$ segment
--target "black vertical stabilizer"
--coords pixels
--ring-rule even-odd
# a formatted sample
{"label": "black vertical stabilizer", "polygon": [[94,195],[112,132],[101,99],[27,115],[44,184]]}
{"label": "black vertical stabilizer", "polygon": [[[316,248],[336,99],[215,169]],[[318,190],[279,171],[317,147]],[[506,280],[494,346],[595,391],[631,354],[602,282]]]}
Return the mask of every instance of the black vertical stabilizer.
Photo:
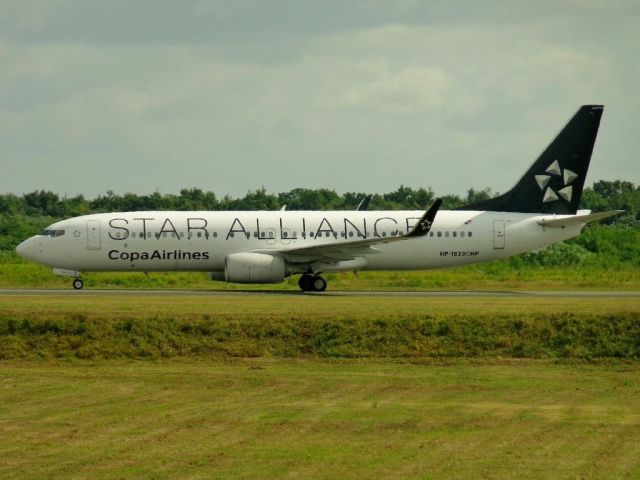
{"label": "black vertical stabilizer", "polygon": [[584,105],[578,111],[513,188],[500,196],[461,207],[457,210],[503,211],[529,213],[542,213],[575,214],[578,208],[598,129],[603,110],[602,105]]}

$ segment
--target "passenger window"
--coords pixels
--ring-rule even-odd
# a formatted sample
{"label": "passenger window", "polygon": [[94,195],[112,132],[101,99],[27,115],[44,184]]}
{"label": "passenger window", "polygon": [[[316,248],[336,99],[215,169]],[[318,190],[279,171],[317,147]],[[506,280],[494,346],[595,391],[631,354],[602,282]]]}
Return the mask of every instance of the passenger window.
{"label": "passenger window", "polygon": [[442,237],[442,232],[438,231],[437,233],[437,237],[440,237],[438,238]]}
{"label": "passenger window", "polygon": [[354,233],[355,232],[351,231],[349,233],[349,237],[353,237]]}
{"label": "passenger window", "polygon": [[453,231],[455,232],[452,232],[453,237],[457,237],[457,232]]}
{"label": "passenger window", "polygon": [[472,237],[472,232],[468,232],[468,237]]}

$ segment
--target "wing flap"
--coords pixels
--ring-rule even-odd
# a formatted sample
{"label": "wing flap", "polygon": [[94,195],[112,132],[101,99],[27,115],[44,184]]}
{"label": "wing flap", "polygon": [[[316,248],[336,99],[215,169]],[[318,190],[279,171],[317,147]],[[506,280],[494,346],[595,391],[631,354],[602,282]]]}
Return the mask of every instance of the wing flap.
{"label": "wing flap", "polygon": [[324,244],[311,247],[305,247],[293,249],[282,249],[274,250],[264,249],[251,251],[254,253],[276,254],[284,258],[291,263],[305,263],[318,261],[322,261],[332,263],[347,260],[352,260],[367,255],[380,253],[380,250],[373,247],[357,247],[359,246],[350,247],[346,246],[342,247]]}

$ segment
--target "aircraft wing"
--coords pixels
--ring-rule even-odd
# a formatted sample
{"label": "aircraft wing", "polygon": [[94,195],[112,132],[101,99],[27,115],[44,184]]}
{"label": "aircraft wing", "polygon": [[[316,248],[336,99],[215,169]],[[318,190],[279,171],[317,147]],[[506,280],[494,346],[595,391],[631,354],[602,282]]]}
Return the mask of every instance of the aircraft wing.
{"label": "aircraft wing", "polygon": [[378,237],[342,242],[327,243],[300,247],[252,250],[253,253],[278,254],[291,263],[301,263],[323,261],[331,263],[346,260],[350,260],[363,255],[379,253],[380,249],[374,248],[378,245],[406,240],[427,235],[431,227],[442,202],[441,198],[437,199],[410,231],[405,234],[391,237]]}
{"label": "aircraft wing", "polygon": [[616,210],[614,211],[601,212],[584,215],[575,215],[567,217],[543,219],[537,222],[541,225],[547,227],[554,227],[559,228],[575,224],[583,223],[584,224],[622,214],[626,211],[622,210]]}

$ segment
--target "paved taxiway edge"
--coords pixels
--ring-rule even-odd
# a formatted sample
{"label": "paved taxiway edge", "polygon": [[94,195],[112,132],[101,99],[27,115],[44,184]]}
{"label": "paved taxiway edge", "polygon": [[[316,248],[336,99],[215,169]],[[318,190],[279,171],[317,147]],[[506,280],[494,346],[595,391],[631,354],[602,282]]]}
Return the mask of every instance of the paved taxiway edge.
{"label": "paved taxiway edge", "polygon": [[555,298],[561,297],[574,298],[640,298],[640,291],[328,291],[321,293],[312,293],[293,290],[172,290],[116,289],[87,289],[79,291],[68,289],[0,289],[0,296],[178,296],[182,297],[241,296],[280,296],[301,295],[355,297],[415,297],[434,298],[443,297],[462,298],[485,297],[522,297]]}

